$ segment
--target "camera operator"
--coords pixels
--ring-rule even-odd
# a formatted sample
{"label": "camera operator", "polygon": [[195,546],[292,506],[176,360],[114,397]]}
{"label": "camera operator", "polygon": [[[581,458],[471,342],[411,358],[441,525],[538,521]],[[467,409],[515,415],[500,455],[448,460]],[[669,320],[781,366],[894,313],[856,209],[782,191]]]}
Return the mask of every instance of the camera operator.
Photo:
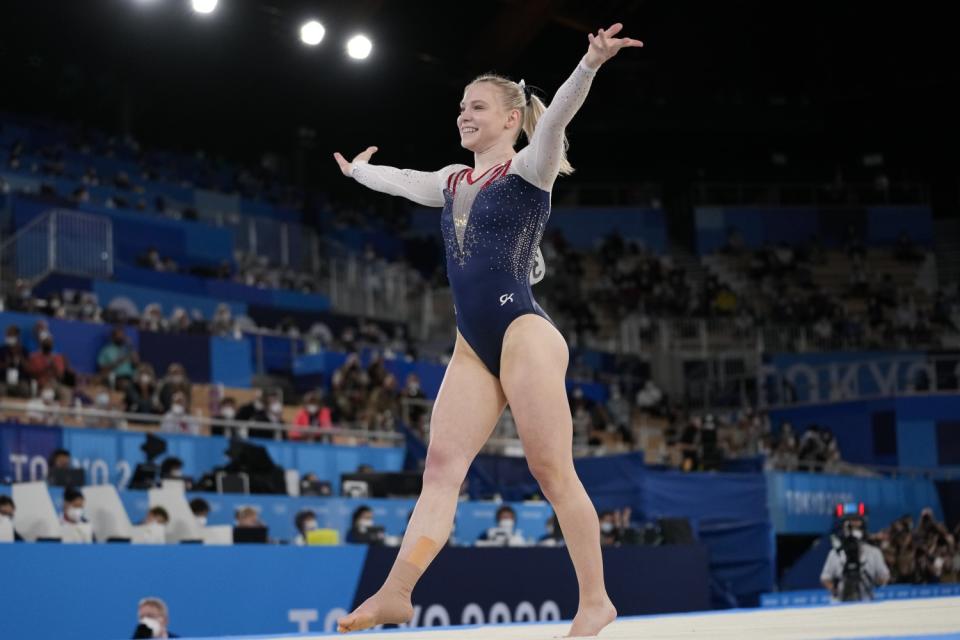
{"label": "camera operator", "polygon": [[828,555],[821,573],[821,582],[834,598],[841,601],[857,601],[873,599],[874,587],[886,585],[891,575],[881,553],[878,548],[866,542],[865,520],[861,517],[853,516],[843,520],[840,527],[839,536],[833,535],[833,546]]}

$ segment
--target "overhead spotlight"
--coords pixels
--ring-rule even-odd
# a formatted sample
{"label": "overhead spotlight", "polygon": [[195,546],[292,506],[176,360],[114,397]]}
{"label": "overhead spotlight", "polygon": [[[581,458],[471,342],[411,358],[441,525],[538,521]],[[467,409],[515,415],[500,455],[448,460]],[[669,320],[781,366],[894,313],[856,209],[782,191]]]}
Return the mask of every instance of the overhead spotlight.
{"label": "overhead spotlight", "polygon": [[321,42],[325,34],[325,30],[321,23],[315,20],[311,20],[303,24],[300,29],[300,38],[303,43],[310,46],[315,46]]}
{"label": "overhead spotlight", "polygon": [[191,0],[193,10],[198,13],[203,14],[210,14],[217,8],[218,0]]}
{"label": "overhead spotlight", "polygon": [[372,43],[365,35],[355,35],[347,42],[347,49],[348,55],[352,58],[359,60],[367,58],[369,56],[372,49]]}

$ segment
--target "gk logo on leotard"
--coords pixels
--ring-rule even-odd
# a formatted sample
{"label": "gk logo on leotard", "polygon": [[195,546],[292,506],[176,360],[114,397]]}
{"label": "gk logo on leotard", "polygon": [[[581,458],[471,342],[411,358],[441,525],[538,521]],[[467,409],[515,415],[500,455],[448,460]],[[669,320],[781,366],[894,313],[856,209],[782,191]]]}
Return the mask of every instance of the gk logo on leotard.
{"label": "gk logo on leotard", "polygon": [[505,294],[501,295],[499,299],[500,301],[501,306],[503,306],[508,302],[512,302],[513,300],[513,293],[508,293],[510,294]]}

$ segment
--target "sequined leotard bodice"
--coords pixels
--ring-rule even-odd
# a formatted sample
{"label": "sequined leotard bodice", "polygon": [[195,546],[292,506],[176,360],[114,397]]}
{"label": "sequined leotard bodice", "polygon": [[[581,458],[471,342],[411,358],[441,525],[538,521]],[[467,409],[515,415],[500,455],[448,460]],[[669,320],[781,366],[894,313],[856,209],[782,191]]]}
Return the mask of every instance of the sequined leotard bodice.
{"label": "sequined leotard bodice", "polygon": [[453,293],[458,330],[493,374],[498,377],[503,336],[511,321],[522,315],[532,313],[551,320],[533,298],[530,276],[550,212],[550,191],[559,171],[562,156],[564,129],[584,101],[595,72],[582,62],[563,84],[538,122],[530,143],[507,162],[476,176],[466,165],[450,165],[436,172],[404,170],[359,161],[354,163],[351,176],[372,189],[406,197],[425,206],[442,206],[441,225],[445,243],[447,274]]}

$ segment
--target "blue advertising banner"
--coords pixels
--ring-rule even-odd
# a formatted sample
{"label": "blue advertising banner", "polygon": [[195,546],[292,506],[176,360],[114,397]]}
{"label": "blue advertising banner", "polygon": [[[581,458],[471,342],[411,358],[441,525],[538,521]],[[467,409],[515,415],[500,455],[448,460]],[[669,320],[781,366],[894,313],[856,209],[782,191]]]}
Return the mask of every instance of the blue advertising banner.
{"label": "blue advertising banner", "polygon": [[783,395],[781,401],[802,402],[820,402],[891,396],[921,387],[924,378],[929,385],[936,375],[924,352],[830,352],[795,354],[776,353],[768,356],[761,375],[770,392]]}
{"label": "blue advertising banner", "polygon": [[820,474],[768,472],[767,477],[768,502],[774,528],[778,534],[821,534],[829,532],[833,525],[835,504],[842,502],[862,502],[866,505],[870,531],[885,527],[897,518],[908,513],[916,517],[924,507],[932,507],[938,520],[944,519],[940,501],[934,482],[929,480],[909,478],[865,478]]}
{"label": "blue advertising banner", "polygon": [[0,480],[3,484],[45,478],[48,470],[48,455],[62,445],[62,429],[58,427],[15,425],[0,423]]}
{"label": "blue advertising banner", "polygon": [[[571,620],[577,612],[578,589],[576,576],[566,548],[496,548],[470,549],[444,548],[421,579],[413,595],[415,614],[412,626],[419,627]],[[620,616],[700,610],[710,608],[706,546],[693,544],[655,547],[632,546],[603,548],[604,578],[607,591]],[[386,577],[396,556],[396,549],[370,548],[352,605],[357,606],[378,589]]]}
{"label": "blue advertising banner", "polygon": [[170,631],[183,636],[271,633],[282,633],[335,628],[335,621],[352,603],[367,548],[362,546],[320,547],[288,547],[253,545],[226,547],[199,546],[10,544],[0,545],[0,563],[4,568],[0,637],[7,639],[58,640],[65,638],[92,638],[114,640],[132,637],[137,624],[137,601],[151,595],[164,599],[170,610]]}
{"label": "blue advertising banner", "polygon": [[[0,544],[0,566],[5,567],[0,638],[52,640],[67,638],[114,640],[131,637],[137,624],[137,601],[146,596],[162,597],[170,609],[170,631],[185,637],[334,631],[337,619],[380,586],[397,550],[362,546],[308,547],[245,545],[230,547],[123,545]],[[571,619],[576,612],[577,582],[566,548],[515,549],[446,549],[442,550],[414,592],[414,626],[425,627],[468,624]],[[604,569],[607,590],[621,615],[699,610],[709,608],[707,553],[701,545],[605,548]]]}

